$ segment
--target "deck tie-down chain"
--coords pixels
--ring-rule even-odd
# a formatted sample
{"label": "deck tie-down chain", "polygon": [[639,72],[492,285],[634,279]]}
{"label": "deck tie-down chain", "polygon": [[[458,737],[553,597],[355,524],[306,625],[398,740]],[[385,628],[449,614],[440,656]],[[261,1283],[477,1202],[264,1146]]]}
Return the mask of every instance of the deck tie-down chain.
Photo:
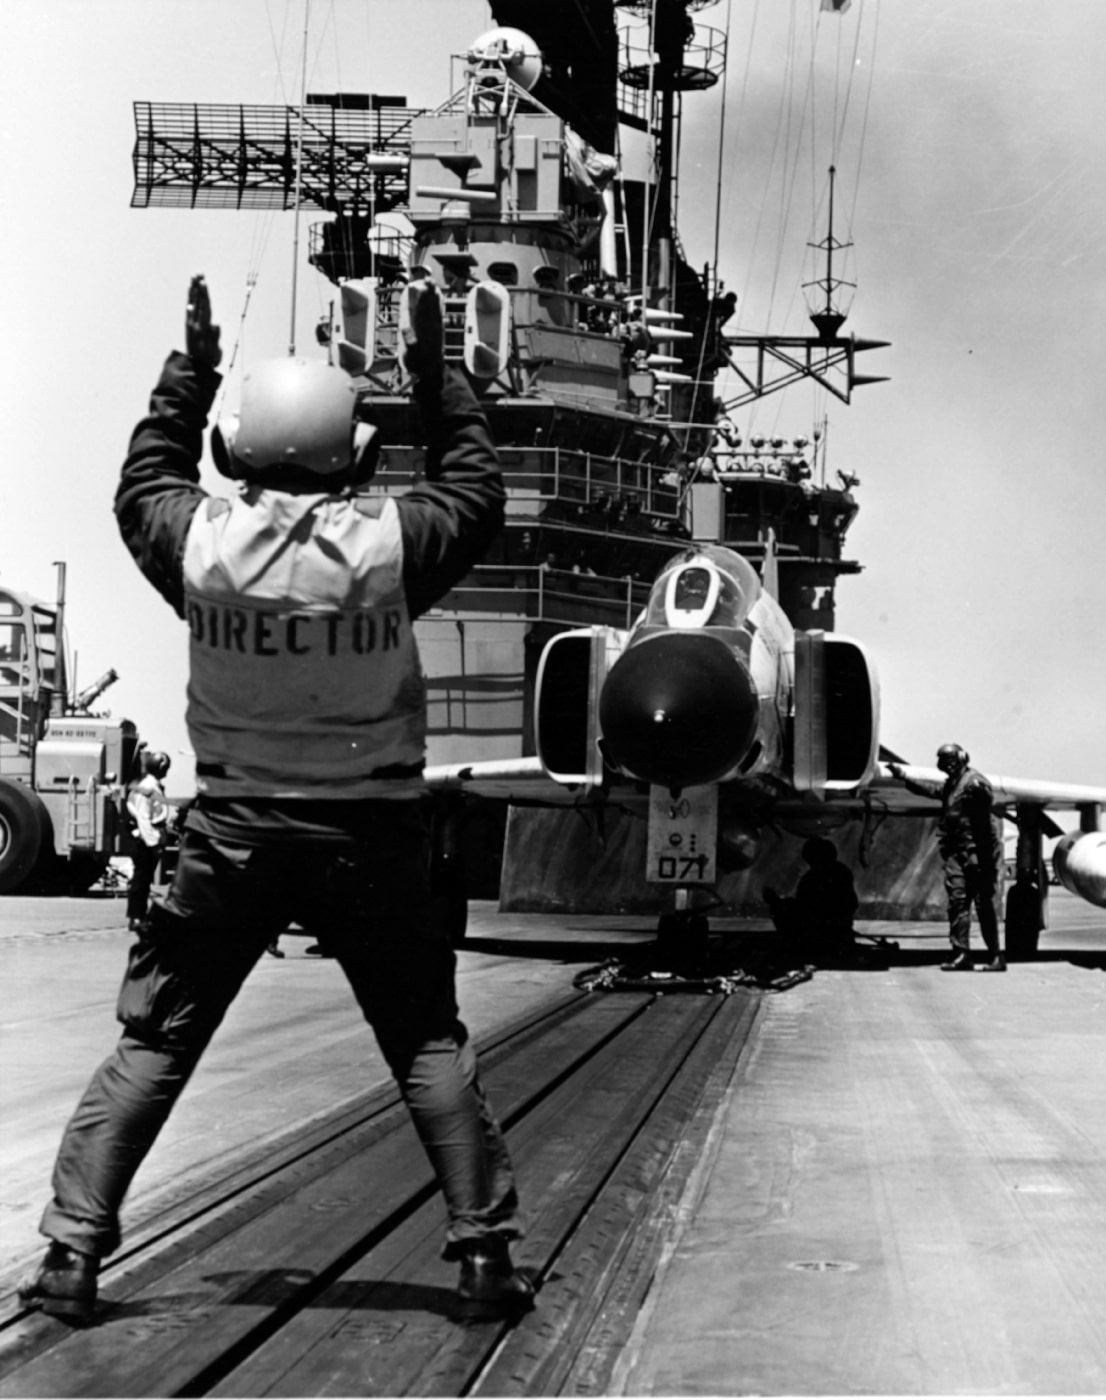
{"label": "deck tie-down chain", "polygon": [[811,978],[816,968],[808,965],[774,976],[763,976],[741,969],[715,975],[679,972],[675,970],[656,968],[650,969],[618,959],[612,959],[596,967],[584,970],[573,979],[573,984],[578,990],[607,992],[626,991],[649,991],[657,994],[690,993],[726,996],[743,987],[776,992],[784,991]]}

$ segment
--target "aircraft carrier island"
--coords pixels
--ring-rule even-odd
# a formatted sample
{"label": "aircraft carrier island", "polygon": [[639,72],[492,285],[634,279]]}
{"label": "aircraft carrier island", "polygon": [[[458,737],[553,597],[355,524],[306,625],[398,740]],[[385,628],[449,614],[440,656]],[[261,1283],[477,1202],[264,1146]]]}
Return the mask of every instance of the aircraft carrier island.
{"label": "aircraft carrier island", "polygon": [[[454,1266],[439,1257],[444,1209],[410,1119],[320,931],[292,925],[252,973],[125,1202],[123,1246],[105,1263],[92,1327],[72,1327],[22,1306],[15,1286],[39,1255],[38,1222],[60,1133],[91,1067],[112,1048],[114,1001],[129,939],[123,905],[108,884],[63,900],[15,889],[0,901],[5,1189],[0,1214],[0,1396],[1096,1394],[1106,1393],[1106,1114],[1098,1088],[1106,943],[1106,789],[992,775],[993,821],[1016,829],[1004,900],[1006,976],[951,977],[937,829],[943,772],[903,761],[882,733],[876,656],[836,627],[838,580],[861,570],[847,552],[859,481],[829,462],[824,419],[799,432],[756,431],[751,409],[797,383],[849,406],[885,343],[846,332],[847,272],[831,166],[805,335],[739,330],[719,239],[713,261],[694,268],[677,230],[683,105],[708,98],[732,62],[718,0],[490,0],[493,28],[474,37],[432,109],[383,90],[303,94],[297,105],[136,102],[135,209],[301,210],[313,215],[308,260],[335,291],[313,349],[357,383],[358,419],[386,444],[369,494],[407,492],[425,469],[424,435],[404,358],[418,303],[441,309],[445,358],[465,368],[492,426],[507,488],[506,526],[486,557],[416,628],[430,702],[426,800],[434,831],[435,908],[456,949],[459,998],[517,1169],[527,1229],[514,1254],[537,1288],[537,1307],[520,1318],[473,1314],[457,1304]],[[774,927],[764,890],[794,888],[811,838],[831,839],[859,896],[850,946],[828,951]],[[850,0],[820,0],[827,24],[850,23]],[[1075,815],[1045,866],[1061,811]]]}

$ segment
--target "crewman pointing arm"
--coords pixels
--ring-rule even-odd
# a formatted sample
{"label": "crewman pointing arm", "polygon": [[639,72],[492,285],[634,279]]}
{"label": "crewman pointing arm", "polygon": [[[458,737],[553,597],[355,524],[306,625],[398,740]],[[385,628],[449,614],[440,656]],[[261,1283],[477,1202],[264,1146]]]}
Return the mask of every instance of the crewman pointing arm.
{"label": "crewman pointing arm", "polygon": [[900,763],[888,764],[889,769],[911,792],[942,801],[939,823],[939,850],[943,860],[952,956],[941,968],[950,971],[970,971],[973,967],[970,937],[971,911],[974,903],[989,960],[979,966],[981,971],[1005,972],[1006,966],[1000,943],[995,898],[1001,867],[1002,849],[992,821],[993,791],[985,776],[971,768],[969,754],[958,744],[944,744],[937,750],[936,766],[947,775],[943,787],[908,780]]}

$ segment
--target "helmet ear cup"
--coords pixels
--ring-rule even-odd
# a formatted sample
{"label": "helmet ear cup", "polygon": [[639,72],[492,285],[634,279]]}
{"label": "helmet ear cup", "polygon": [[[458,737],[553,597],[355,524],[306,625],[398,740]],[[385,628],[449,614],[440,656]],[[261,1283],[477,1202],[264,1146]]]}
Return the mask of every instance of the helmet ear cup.
{"label": "helmet ear cup", "polygon": [[233,480],[243,479],[241,465],[233,455],[234,442],[238,425],[237,418],[223,419],[213,427],[211,437],[211,454],[216,469],[224,476]]}

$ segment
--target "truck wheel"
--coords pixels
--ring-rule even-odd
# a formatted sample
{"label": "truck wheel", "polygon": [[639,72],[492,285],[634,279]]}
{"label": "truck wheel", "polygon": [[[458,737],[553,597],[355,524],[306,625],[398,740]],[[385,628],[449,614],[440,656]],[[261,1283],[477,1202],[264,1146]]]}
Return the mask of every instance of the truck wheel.
{"label": "truck wheel", "polygon": [[50,822],[45,808],[36,794],[19,784],[0,779],[0,894],[14,893],[34,874],[44,852],[49,845]]}

